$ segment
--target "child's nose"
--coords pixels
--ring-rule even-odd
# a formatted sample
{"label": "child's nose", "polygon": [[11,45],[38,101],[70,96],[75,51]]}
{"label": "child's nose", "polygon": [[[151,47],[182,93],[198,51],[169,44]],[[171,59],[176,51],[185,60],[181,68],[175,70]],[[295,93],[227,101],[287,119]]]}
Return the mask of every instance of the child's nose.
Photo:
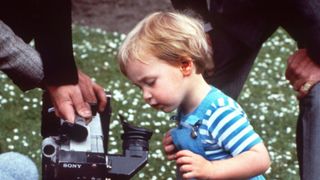
{"label": "child's nose", "polygon": [[145,90],[143,90],[143,97],[146,102],[149,102],[152,97],[152,95],[149,91]]}

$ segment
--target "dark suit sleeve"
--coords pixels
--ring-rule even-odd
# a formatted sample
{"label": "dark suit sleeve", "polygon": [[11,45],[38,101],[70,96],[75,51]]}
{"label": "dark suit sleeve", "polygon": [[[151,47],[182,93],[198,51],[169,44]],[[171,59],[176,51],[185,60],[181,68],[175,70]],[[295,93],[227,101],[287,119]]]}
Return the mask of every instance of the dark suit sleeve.
{"label": "dark suit sleeve", "polygon": [[40,58],[37,52],[29,45],[24,43],[24,41],[14,34],[10,28],[0,20],[0,70],[6,73],[20,89],[24,91],[37,87],[39,87],[44,76],[43,71],[42,63]]}
{"label": "dark suit sleeve", "polygon": [[299,0],[290,0],[287,4],[282,3],[282,9],[290,9],[286,13],[285,20],[282,25],[293,38],[297,41],[299,48],[306,48],[309,55],[316,63],[320,65],[320,49],[319,51],[320,45],[320,4],[318,0],[301,1]]}
{"label": "dark suit sleeve", "polygon": [[301,43],[300,45],[298,41],[298,45],[304,46],[307,50],[310,57],[319,65],[320,65],[320,49],[319,51],[320,45],[320,4],[319,0],[310,0],[304,3],[300,1],[296,1],[300,3],[301,4],[297,4],[296,7],[302,10],[298,11],[301,15],[300,21],[302,25],[298,26],[297,25],[297,29],[301,29],[300,28],[304,29],[305,28],[303,36],[305,37]]}
{"label": "dark suit sleeve", "polygon": [[37,31],[35,34],[35,42],[36,48],[39,52],[43,61],[44,66],[45,78],[45,82],[50,85],[76,84],[78,81],[77,70],[76,65],[74,60],[72,43],[71,10],[71,0],[40,0],[38,9],[40,12],[39,21],[37,24]]}

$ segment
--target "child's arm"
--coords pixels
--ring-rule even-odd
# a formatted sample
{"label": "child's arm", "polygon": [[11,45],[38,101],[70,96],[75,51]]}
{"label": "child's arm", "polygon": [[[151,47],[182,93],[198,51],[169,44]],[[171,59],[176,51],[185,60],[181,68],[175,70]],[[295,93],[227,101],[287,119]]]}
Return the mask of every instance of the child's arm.
{"label": "child's arm", "polygon": [[183,150],[176,153],[176,162],[183,177],[187,179],[193,178],[202,179],[243,179],[255,176],[263,173],[269,168],[270,164],[270,159],[266,148],[263,143],[259,143],[251,148],[251,149],[240,154],[232,158],[223,160],[208,161],[201,156],[193,153],[187,150]]}

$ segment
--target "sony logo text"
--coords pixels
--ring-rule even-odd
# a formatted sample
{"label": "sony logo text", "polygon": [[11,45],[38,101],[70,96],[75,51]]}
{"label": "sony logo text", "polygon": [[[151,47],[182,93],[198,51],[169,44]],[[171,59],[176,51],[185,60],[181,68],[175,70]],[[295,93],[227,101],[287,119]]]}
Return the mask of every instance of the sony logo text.
{"label": "sony logo text", "polygon": [[63,168],[81,168],[82,165],[80,164],[74,164],[68,163],[64,163],[63,166]]}

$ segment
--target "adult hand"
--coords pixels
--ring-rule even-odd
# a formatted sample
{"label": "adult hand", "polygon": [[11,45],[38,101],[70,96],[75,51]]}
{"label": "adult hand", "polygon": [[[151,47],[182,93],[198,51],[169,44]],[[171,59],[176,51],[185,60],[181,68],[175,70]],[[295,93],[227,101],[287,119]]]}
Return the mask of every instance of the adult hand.
{"label": "adult hand", "polygon": [[51,97],[51,100],[55,108],[55,112],[57,116],[71,123],[74,123],[75,113],[86,119],[91,119],[92,115],[91,109],[89,103],[95,104],[98,103],[99,111],[103,111],[106,105],[106,96],[103,88],[97,84],[92,81],[87,75],[83,73],[79,70],[78,72],[79,80],[78,84],[74,85],[50,86],[47,87],[48,90]]}
{"label": "adult hand", "polygon": [[172,136],[171,138],[170,132],[167,132],[164,137],[162,142],[163,148],[168,160],[174,160],[175,158],[176,149],[173,143]]}
{"label": "adult hand", "polygon": [[298,98],[301,98],[308,94],[309,91],[313,85],[320,81],[320,66],[313,61],[312,60],[308,55],[306,49],[301,49],[297,51],[291,56],[288,59],[287,67],[285,75],[288,80],[293,87],[298,93]]}
{"label": "adult hand", "polygon": [[79,85],[64,85],[60,86],[47,86],[47,89],[50,95],[51,99],[52,102],[55,109],[55,114],[59,117],[71,123],[74,123],[76,113],[85,118],[90,118],[92,115],[91,110],[89,104],[84,101],[81,92]]}
{"label": "adult hand", "polygon": [[92,81],[89,76],[88,76],[79,70],[78,69],[79,85],[80,89],[83,97],[86,102],[90,104],[98,104],[99,111],[102,112],[106,106],[107,103],[106,96],[104,89],[99,85]]}

